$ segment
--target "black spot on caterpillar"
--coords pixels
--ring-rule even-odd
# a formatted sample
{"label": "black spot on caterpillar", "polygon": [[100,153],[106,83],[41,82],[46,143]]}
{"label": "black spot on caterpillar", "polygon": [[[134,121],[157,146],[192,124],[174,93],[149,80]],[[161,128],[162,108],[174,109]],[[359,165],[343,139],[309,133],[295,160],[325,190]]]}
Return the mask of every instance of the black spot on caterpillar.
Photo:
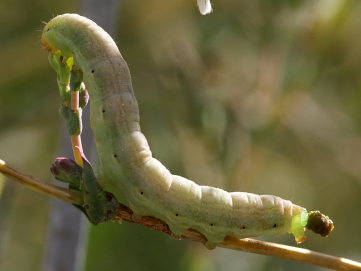
{"label": "black spot on caterpillar", "polygon": [[[153,157],[145,137],[140,129],[138,105],[132,89],[130,72],[115,43],[105,31],[87,18],[74,14],[64,14],[54,18],[45,26],[41,41],[51,54],[61,52],[64,57],[73,59],[77,66],[82,70],[84,83],[90,94],[91,116],[91,124],[94,132],[100,164],[98,176],[103,182],[111,184],[116,189],[116,193],[133,212],[137,216],[154,216],[166,222],[174,235],[179,236],[191,228],[200,232],[208,239],[207,247],[212,247],[223,241],[227,235],[241,238],[265,235],[293,234],[297,242],[302,242],[305,238],[304,234],[306,226],[311,229],[316,225],[325,236],[330,232],[331,227],[322,227],[326,222],[319,218],[314,222],[308,223],[308,214],[306,209],[291,202],[272,195],[259,195],[243,192],[234,192],[230,193],[218,188],[198,185],[192,181],[177,175],[173,175],[158,160]],[[121,179],[119,172],[124,172],[127,178]],[[99,113],[105,113],[106,108],[107,118],[103,118]],[[332,221],[326,218],[331,226]],[[52,31],[45,31],[51,27]]]}

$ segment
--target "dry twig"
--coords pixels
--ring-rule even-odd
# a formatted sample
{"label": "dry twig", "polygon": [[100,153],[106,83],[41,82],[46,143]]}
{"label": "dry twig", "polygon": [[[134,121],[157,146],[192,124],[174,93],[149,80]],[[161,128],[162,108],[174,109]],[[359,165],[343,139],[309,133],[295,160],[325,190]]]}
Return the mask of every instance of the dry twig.
{"label": "dry twig", "polygon": [[75,204],[82,205],[82,200],[79,192],[74,191],[50,184],[45,183],[31,176],[24,173],[20,172],[13,168],[7,165],[4,161],[0,159],[0,172],[8,176],[35,191],[60,199],[67,202]]}
{"label": "dry twig", "polygon": [[[218,246],[225,248],[247,252],[260,254],[288,259],[301,262],[317,265],[328,268],[338,270],[361,271],[361,263],[347,259],[333,256],[305,249],[274,243],[256,240],[251,238],[239,239],[232,237],[228,237]],[[42,182],[36,178],[20,172],[6,165],[4,161],[0,159],[0,172],[18,181],[22,184],[36,191],[68,202],[73,204],[82,205],[82,200],[80,193]],[[132,215],[133,212],[126,206],[119,204],[116,222],[124,221],[141,224],[151,229],[165,233],[174,237],[171,232],[167,224],[157,218],[144,216],[135,221]],[[186,234],[180,237],[199,242],[206,243],[206,238],[200,233],[190,229]]]}

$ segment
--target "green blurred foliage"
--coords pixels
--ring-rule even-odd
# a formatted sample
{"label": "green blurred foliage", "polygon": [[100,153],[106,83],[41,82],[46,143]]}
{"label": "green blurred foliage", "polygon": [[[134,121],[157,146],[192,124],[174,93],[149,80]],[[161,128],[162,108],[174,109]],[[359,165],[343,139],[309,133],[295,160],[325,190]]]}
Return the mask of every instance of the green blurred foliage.
{"label": "green blurred foliage", "polygon": [[[318,209],[332,217],[336,227],[332,235],[326,239],[311,234],[302,247],[361,261],[361,218],[359,209],[361,203],[361,78],[358,73],[361,63],[360,39],[358,33],[361,22],[361,2],[354,0],[282,0],[226,1],[214,0],[214,12],[207,16],[199,16],[194,0],[151,0],[124,0],[119,15],[119,32],[115,39],[131,69],[134,87],[141,111],[141,125],[154,154],[175,174],[182,175],[202,184],[214,185],[230,191],[245,191],[263,194],[275,194],[311,209]],[[80,8],[72,2],[30,1],[4,0],[0,10],[0,60],[2,64],[0,75],[0,155],[13,165],[45,180],[51,180],[48,168],[56,154],[60,130],[60,119],[57,114],[59,101],[55,77],[47,62],[47,58],[38,41],[42,24],[54,15],[66,12],[77,12]],[[110,223],[91,228],[86,270],[184,270],[320,270],[324,269],[280,259],[219,249],[208,251],[199,244],[186,241],[178,241],[140,226],[125,223],[120,225]],[[0,213],[7,219],[1,224],[0,270],[39,270],[46,235],[48,199],[14,184],[9,199],[1,204]],[[294,245],[291,236],[262,239]]]}

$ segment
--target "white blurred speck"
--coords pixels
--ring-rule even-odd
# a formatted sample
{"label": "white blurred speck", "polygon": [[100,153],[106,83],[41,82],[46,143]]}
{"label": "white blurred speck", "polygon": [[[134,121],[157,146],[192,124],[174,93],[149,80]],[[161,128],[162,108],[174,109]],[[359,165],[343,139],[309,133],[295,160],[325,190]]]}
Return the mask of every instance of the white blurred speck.
{"label": "white blurred speck", "polygon": [[208,13],[212,12],[212,7],[210,1],[211,0],[197,0],[197,3],[201,14],[203,15],[210,14]]}

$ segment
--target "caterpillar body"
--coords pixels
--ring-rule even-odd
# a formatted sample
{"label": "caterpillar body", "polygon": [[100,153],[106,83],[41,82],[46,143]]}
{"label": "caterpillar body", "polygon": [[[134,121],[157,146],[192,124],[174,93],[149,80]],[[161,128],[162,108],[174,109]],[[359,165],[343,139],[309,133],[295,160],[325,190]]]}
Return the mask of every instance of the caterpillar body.
{"label": "caterpillar body", "polygon": [[115,193],[137,216],[153,216],[166,222],[174,235],[180,236],[190,229],[197,230],[207,238],[207,247],[213,247],[222,242],[226,236],[234,236],[239,238],[290,233],[294,235],[297,242],[302,242],[305,237],[305,228],[308,221],[308,214],[306,209],[291,202],[272,195],[258,195],[242,192],[229,193],[221,189],[208,186],[199,186],[194,182],[183,177],[171,174],[163,164],[153,157],[147,141],[140,128],[138,106],[133,92],[130,72],[127,65],[112,38],[100,27],[89,19],[76,14],[64,14],[56,17],[46,24],[42,36],[42,43],[52,55],[59,50],[65,58],[73,57],[75,65],[83,71],[83,81],[90,94],[91,126],[94,132],[99,160],[98,178],[103,182],[112,186]]}

